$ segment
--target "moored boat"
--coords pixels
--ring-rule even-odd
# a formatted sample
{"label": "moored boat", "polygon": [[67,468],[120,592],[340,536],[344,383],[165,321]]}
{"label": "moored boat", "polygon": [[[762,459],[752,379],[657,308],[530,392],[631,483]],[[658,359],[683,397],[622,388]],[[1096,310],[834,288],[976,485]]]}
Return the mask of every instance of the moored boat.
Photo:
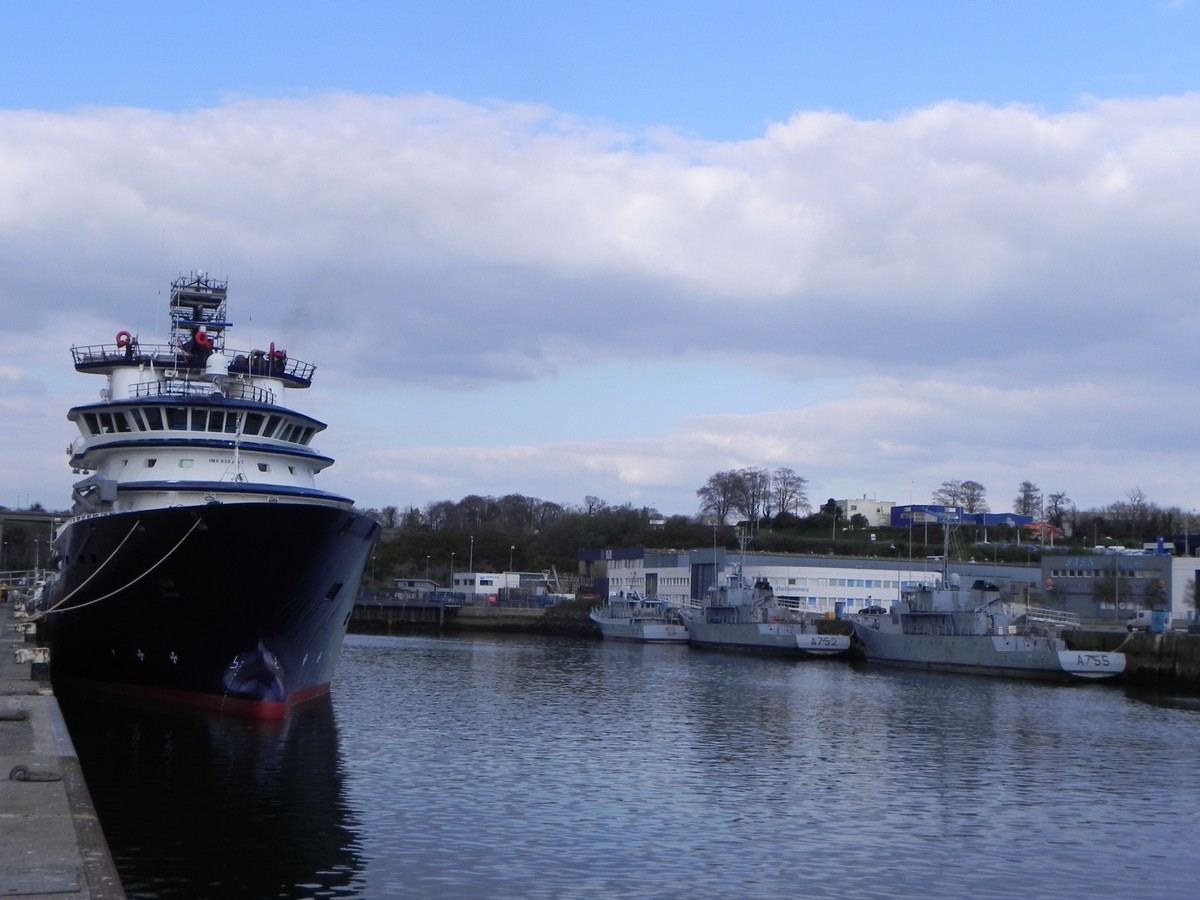
{"label": "moored boat", "polygon": [[964,590],[955,575],[947,574],[937,583],[905,583],[900,598],[886,615],[854,615],[851,620],[868,662],[898,667],[1047,680],[1091,680],[1115,677],[1125,670],[1125,656],[1119,652],[1070,650],[1062,632],[1078,626],[1078,616],[1004,599],[998,584],[979,578]]}
{"label": "moored boat", "polygon": [[51,677],[57,687],[82,687],[261,718],[281,718],[296,704],[327,693],[362,575],[380,531],[378,524],[354,509],[351,499],[317,488],[315,476],[334,461],[310,446],[324,424],[279,402],[287,390],[309,388],[315,368],[276,347],[240,351],[227,347],[227,284],[200,273],[173,282],[170,300],[170,341],[148,346],[126,330],[111,344],[72,347],[76,371],[106,376],[101,402],[73,407],[67,416],[81,431],[67,452],[77,480],[72,513],[55,535],[52,579],[38,613],[39,632],[51,645]]}
{"label": "moored boat", "polygon": [[804,616],[780,603],[768,581],[760,578],[751,585],[744,579],[740,561],[726,584],[714,587],[707,592],[701,606],[686,608],[681,612],[688,626],[691,644],[700,647],[764,652],[795,657],[835,656],[848,652],[851,641],[848,627],[842,634],[835,631],[845,623],[821,627],[820,620]]}
{"label": "moored boat", "polygon": [[589,617],[600,629],[602,636],[607,639],[646,643],[687,643],[689,638],[688,630],[677,609],[662,600],[645,598],[638,591],[622,591],[609,598],[608,603],[591,611]]}

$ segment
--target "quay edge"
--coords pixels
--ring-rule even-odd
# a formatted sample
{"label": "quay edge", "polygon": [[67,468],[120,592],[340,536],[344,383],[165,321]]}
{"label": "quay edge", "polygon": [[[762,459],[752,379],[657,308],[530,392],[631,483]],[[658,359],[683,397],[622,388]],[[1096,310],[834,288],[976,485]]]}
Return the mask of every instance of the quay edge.
{"label": "quay edge", "polygon": [[1122,678],[1123,683],[1135,688],[1200,693],[1200,634],[1173,632],[1162,634],[1135,632],[1126,636],[1116,648],[1126,656],[1126,670]]}
{"label": "quay edge", "polygon": [[47,678],[39,677],[41,664],[17,661],[17,652],[36,646],[15,630],[17,602],[2,602],[0,610],[0,778],[0,896],[24,898],[76,897],[82,900],[122,900],[125,895],[69,733]]}

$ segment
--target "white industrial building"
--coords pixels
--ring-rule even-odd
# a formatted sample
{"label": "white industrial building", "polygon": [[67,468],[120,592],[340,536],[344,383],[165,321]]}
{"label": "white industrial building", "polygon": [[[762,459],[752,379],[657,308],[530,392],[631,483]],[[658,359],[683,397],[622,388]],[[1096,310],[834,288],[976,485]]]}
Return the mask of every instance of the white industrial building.
{"label": "white industrial building", "polygon": [[[902,582],[934,582],[941,576],[941,560],[903,560],[892,558],[852,558],[794,554],[727,551],[723,548],[707,548],[682,551],[624,548],[580,552],[580,573],[602,597],[630,589],[680,605],[696,605],[713,584],[724,583],[741,565],[743,576],[750,581],[767,580],[777,597],[801,611],[819,615],[858,611],[866,606],[885,605],[898,598]],[[951,567],[964,578],[984,577],[1019,590],[1034,590],[1041,580],[1041,569],[1035,565],[956,563]]]}
{"label": "white industrial building", "polygon": [[[944,565],[940,558],[917,560],[882,558],[728,551],[723,548],[703,548],[686,551],[622,548],[579,553],[580,573],[602,597],[630,589],[680,605],[698,605],[711,585],[725,583],[741,564],[743,576],[751,582],[765,578],[777,596],[798,610],[817,615],[853,612],[872,605],[886,606],[899,597],[902,582],[936,582]],[[1177,624],[1197,619],[1190,598],[1199,574],[1195,558],[1145,553],[1115,556],[1045,553],[1039,563],[951,562],[950,569],[966,583],[982,577],[1020,594],[1038,598],[1037,604],[1063,609],[1093,621],[1122,621],[1131,610],[1163,604]],[[1096,600],[1092,587],[1097,577],[1119,572],[1121,588],[1115,600]],[[1158,587],[1162,600],[1151,604],[1147,599],[1147,586]]]}

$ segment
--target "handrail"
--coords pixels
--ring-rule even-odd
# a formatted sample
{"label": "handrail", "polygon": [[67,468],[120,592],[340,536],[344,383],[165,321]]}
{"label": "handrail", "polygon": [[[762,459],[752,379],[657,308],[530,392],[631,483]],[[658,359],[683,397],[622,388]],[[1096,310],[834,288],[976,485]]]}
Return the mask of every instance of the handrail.
{"label": "handrail", "polygon": [[1026,619],[1053,624],[1078,626],[1081,620],[1078,614],[1046,608],[1034,607],[1026,607]]}
{"label": "handrail", "polygon": [[[106,344],[78,345],[71,348],[75,367],[100,366],[133,366],[150,365],[167,369],[205,369],[208,357],[191,356],[173,344],[143,344],[120,346],[114,343]],[[261,350],[241,350],[226,348],[220,352],[228,361],[227,369],[230,373],[283,378],[287,380],[311,384],[316,365],[279,353],[272,361],[268,352]]]}

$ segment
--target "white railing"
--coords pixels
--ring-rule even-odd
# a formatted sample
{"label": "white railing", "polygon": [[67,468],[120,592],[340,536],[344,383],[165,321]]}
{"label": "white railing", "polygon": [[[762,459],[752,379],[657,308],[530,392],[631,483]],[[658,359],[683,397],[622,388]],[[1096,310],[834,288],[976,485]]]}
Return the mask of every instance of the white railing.
{"label": "white railing", "polygon": [[1027,607],[1026,612],[1027,620],[1067,627],[1078,627],[1080,623],[1080,617],[1076,614],[1054,609],[1035,607]]}

